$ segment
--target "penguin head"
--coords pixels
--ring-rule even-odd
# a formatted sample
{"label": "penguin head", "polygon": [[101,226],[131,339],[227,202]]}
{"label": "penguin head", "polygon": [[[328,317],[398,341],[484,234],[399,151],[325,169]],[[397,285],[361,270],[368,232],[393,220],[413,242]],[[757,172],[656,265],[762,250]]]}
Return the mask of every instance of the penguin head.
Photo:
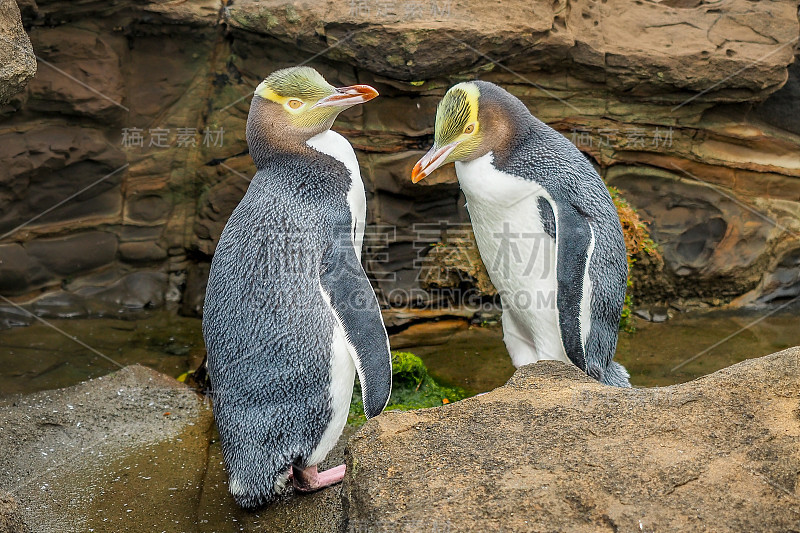
{"label": "penguin head", "polygon": [[265,148],[291,148],[292,144],[300,146],[312,137],[329,129],[340,112],[352,106],[366,102],[378,96],[378,92],[369,85],[359,85],[337,88],[328,83],[315,69],[305,66],[298,66],[279,70],[271,74],[259,84],[255,91],[248,119],[248,141],[267,141],[255,143],[260,145],[266,144]]}
{"label": "penguin head", "polygon": [[521,114],[529,114],[524,105],[515,97],[498,86],[485,81],[471,81],[457,84],[448,90],[437,109],[434,134],[434,145],[417,163],[412,172],[412,181],[416,183],[432,173],[437,168],[450,162],[461,161],[471,161],[492,151],[509,140],[516,118]]}

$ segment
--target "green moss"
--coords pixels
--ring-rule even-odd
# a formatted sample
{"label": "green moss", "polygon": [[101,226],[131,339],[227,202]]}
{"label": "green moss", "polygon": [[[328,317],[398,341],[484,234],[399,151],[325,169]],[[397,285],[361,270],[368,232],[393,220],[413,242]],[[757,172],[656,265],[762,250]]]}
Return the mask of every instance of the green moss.
{"label": "green moss", "polygon": [[405,66],[405,61],[403,57],[396,55],[390,55],[386,57],[386,59],[389,65],[394,67]]}
{"label": "green moss", "polygon": [[620,323],[620,329],[631,333],[635,330],[632,319],[633,297],[634,288],[632,278],[632,272],[638,255],[644,254],[654,257],[660,257],[657,246],[650,236],[646,224],[641,219],[636,211],[627,201],[615,187],[608,187],[618,213],[622,227],[626,248],[628,270],[627,287],[623,311]]}
{"label": "green moss", "polygon": [[407,387],[412,386],[416,389],[419,389],[427,374],[427,370],[420,358],[409,352],[392,352],[393,378],[393,384],[396,386],[403,386]]}
{"label": "green moss", "polygon": [[[632,314],[633,302],[630,293],[626,293],[624,301],[624,305],[619,326],[620,330],[630,333],[635,332],[635,327],[633,321]],[[630,278],[627,282],[631,285]]]}
{"label": "green moss", "polygon": [[[467,397],[467,393],[461,389],[442,386],[433,379],[420,358],[410,352],[392,352],[393,376],[393,384],[391,396],[386,410],[407,410],[434,407],[462,399]],[[355,425],[362,425],[366,420],[363,410],[363,405],[360,384],[356,381],[347,423]]]}

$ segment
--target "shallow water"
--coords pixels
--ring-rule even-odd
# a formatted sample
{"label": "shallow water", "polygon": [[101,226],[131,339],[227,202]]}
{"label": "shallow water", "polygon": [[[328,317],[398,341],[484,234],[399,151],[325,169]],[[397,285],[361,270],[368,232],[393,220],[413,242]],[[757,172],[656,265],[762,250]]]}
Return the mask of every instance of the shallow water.
{"label": "shallow water", "polygon": [[791,347],[800,345],[800,314],[795,311],[771,315],[765,318],[765,313],[714,312],[701,315],[683,314],[661,324],[637,320],[637,333],[620,335],[616,359],[627,367],[631,375],[631,381],[636,386],[661,386],[689,381],[747,359],[763,356]]}
{"label": "shallow water", "polygon": [[0,396],[71,386],[85,380],[107,374],[127,365],[138,363],[175,377],[199,365],[204,354],[200,320],[178,316],[166,311],[143,314],[136,320],[109,318],[83,319],[48,319],[50,326],[37,322],[30,326],[13,328],[0,331]]}
{"label": "shallow water", "polygon": [[[712,312],[679,314],[667,322],[655,323],[635,318],[636,333],[621,333],[615,358],[629,370],[632,384],[639,387],[665,386],[688,381],[747,359],[763,356],[800,344],[800,315],[796,312],[777,313],[764,318],[764,313],[716,311]],[[423,358],[433,376],[449,385],[458,385],[474,393],[490,390],[505,383],[514,371],[502,341],[502,331],[498,324],[485,327],[473,326],[468,330],[454,332],[446,346],[419,346],[408,349]]]}
{"label": "shallow water", "polygon": [[[143,314],[138,320],[104,319],[71,319],[47,320],[53,327],[38,323],[30,326],[0,331],[0,396],[69,386],[111,372],[125,365],[139,363],[175,377],[200,365],[204,352],[200,320],[176,316],[167,310]],[[766,355],[800,343],[800,314],[795,310],[765,317],[765,313],[725,312],[679,314],[667,322],[653,323],[635,318],[636,334],[621,333],[616,359],[627,367],[634,386],[658,386],[684,382],[746,359]],[[415,345],[413,330],[403,333],[404,350],[415,352],[424,360],[432,374],[443,383],[462,387],[471,393],[487,391],[504,384],[514,371],[502,341],[500,325],[469,326],[463,321],[450,321],[445,327],[427,328],[428,334],[419,334],[419,341],[427,344]],[[692,361],[677,369],[677,365],[693,357]],[[399,344],[401,337],[392,337],[393,344]]]}

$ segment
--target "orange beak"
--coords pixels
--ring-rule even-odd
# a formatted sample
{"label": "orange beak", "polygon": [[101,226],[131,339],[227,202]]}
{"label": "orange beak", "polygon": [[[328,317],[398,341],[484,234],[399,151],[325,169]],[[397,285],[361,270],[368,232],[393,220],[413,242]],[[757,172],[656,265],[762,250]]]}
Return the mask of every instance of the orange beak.
{"label": "orange beak", "polygon": [[460,141],[456,141],[438,149],[435,145],[417,162],[412,171],[411,179],[413,183],[417,183],[432,173],[434,170],[443,165],[448,155],[456,148]]}
{"label": "orange beak", "polygon": [[369,85],[355,85],[335,89],[337,92],[318,101],[313,107],[347,107],[366,102],[373,99],[379,95],[378,91]]}

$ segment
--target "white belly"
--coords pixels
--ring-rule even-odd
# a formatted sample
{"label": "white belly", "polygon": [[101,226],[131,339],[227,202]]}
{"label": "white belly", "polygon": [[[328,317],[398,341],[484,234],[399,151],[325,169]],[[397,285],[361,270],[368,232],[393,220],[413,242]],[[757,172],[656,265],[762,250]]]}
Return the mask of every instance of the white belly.
{"label": "white belly", "polygon": [[366,204],[365,191],[357,159],[350,143],[341,135],[331,130],[328,130],[309,139],[306,143],[314,149],[331,156],[343,163],[350,173],[351,185],[347,199],[354,227],[352,228],[353,242],[357,256],[361,258],[361,253],[366,215]]}
{"label": "white belly", "polygon": [[514,364],[518,366],[544,359],[569,361],[561,339],[557,301],[556,242],[545,232],[539,212],[538,201],[541,196],[549,200],[555,212],[557,208],[546,190],[539,185],[499,171],[491,165],[492,153],[470,162],[455,164],[458,178],[467,199],[467,205],[479,250],[492,282],[501,295],[505,340]]}
{"label": "white belly", "polygon": [[336,444],[346,423],[353,391],[355,372],[355,366],[351,355],[352,347],[348,341],[337,316],[330,304],[330,298],[320,284],[319,289],[331,312],[336,318],[337,324],[331,341],[329,370],[331,379],[329,392],[332,415],[331,421],[325,430],[319,443],[309,457],[308,464],[315,465],[322,461]]}
{"label": "white belly", "polygon": [[[322,461],[336,444],[346,423],[354,385],[355,367],[352,354],[356,352],[347,339],[338,317],[331,306],[329,297],[320,284],[319,289],[328,305],[330,311],[336,318],[337,323],[332,340],[330,352],[330,403],[332,411],[332,418],[319,443],[309,458],[309,465],[315,465]],[[347,198],[353,224],[351,233],[356,254],[360,259],[366,218],[366,204],[365,191],[356,157],[351,145],[344,137],[335,132],[328,130],[308,140],[307,144],[316,150],[331,156],[343,163],[350,173],[351,183]]]}

